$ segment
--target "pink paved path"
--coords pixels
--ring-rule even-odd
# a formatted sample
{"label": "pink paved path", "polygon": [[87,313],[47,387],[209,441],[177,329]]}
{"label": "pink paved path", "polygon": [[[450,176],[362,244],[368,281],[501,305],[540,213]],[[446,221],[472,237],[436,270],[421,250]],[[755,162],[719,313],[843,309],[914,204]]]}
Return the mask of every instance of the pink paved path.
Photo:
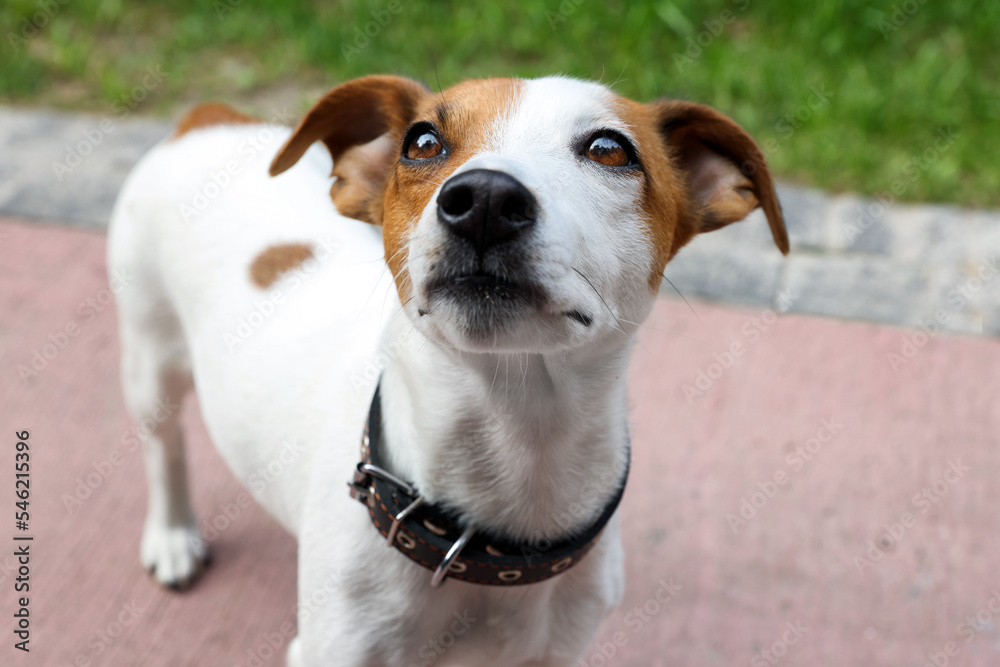
{"label": "pink paved path", "polygon": [[[628,556],[628,592],[624,605],[610,618],[585,664],[645,667],[727,665],[924,665],[930,659],[964,666],[1000,664],[1000,604],[998,521],[1000,405],[1000,345],[995,339],[935,338],[895,373],[886,359],[910,333],[888,327],[784,315],[755,338],[747,334],[763,313],[694,302],[697,320],[681,302],[661,301],[641,337],[632,375],[634,472],[622,509]],[[121,442],[129,427],[120,398],[114,312],[89,310],[106,289],[103,236],[0,220],[0,501],[0,554],[1,665],[283,665],[283,654],[254,662],[249,655],[293,619],[296,545],[261,510],[250,506],[212,542],[215,564],[194,590],[180,595],[156,588],[138,563],[137,548],[146,498],[140,457]],[[11,648],[14,430],[32,430],[32,653],[26,657]],[[197,506],[204,517],[217,516],[241,491],[210,446],[193,402],[185,411]],[[16,369],[72,321],[80,330],[38,376],[22,384]],[[694,383],[700,370],[717,375],[714,356],[739,341],[745,351],[700,397],[686,398],[682,386]],[[72,513],[60,498],[99,467],[107,476]],[[809,460],[785,459],[821,432],[825,419],[837,430]],[[745,525],[731,530],[726,513],[739,514],[743,497],[761,506]],[[872,539],[886,551],[861,573],[854,560],[869,551]],[[656,601],[662,582],[681,587],[664,605]],[[900,536],[879,538],[888,523]],[[913,500],[926,487],[932,500]],[[785,629],[798,623],[800,638]],[[968,468],[950,473],[951,462]]]}

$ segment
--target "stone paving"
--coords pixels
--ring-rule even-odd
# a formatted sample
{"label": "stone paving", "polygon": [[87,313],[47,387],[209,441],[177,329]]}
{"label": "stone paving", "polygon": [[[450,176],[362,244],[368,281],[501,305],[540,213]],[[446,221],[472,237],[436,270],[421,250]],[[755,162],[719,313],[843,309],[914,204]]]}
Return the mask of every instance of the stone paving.
{"label": "stone paving", "polygon": [[[691,299],[696,316],[678,299],[659,299],[639,336],[629,376],[632,471],[620,511],[627,573],[625,596],[577,667],[906,666],[996,667],[1000,662],[997,498],[1000,494],[1000,377],[1000,345],[985,337],[937,336],[898,368],[887,357],[919,333],[873,324],[796,315],[770,319],[759,307],[718,306]],[[282,667],[284,646],[295,631],[296,543],[254,503],[212,447],[193,396],[181,410],[194,505],[215,562],[194,589],[181,595],[157,588],[137,558],[147,495],[140,448],[120,395],[117,317],[109,304],[104,236],[80,230],[0,219],[3,257],[0,273],[0,421],[4,434],[30,429],[32,488],[31,654],[0,647],[3,667],[136,666]],[[0,554],[3,613],[11,614],[16,564],[11,541]],[[0,472],[0,499],[14,498],[14,474]],[[804,635],[787,634],[790,623]]]}
{"label": "stone paving", "polygon": [[[771,306],[783,311],[856,319],[965,334],[1000,334],[1000,211],[969,211],[954,206],[908,205],[850,195],[828,195],[812,189],[784,184],[778,186],[793,248],[789,257],[783,259],[774,247],[760,211],[745,222],[695,239],[668,267],[666,275],[684,296],[749,306]],[[171,121],[0,108],[0,213],[35,220],[58,221],[94,230],[104,230],[116,195],[128,171],[144,152],[171,132]],[[664,282],[664,295],[674,294],[674,289]]]}

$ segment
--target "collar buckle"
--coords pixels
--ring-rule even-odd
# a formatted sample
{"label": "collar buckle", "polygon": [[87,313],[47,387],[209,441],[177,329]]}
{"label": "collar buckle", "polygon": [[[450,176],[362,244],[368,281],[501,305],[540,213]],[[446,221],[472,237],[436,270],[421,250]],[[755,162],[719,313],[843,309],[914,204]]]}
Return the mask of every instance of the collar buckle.
{"label": "collar buckle", "polygon": [[353,481],[348,483],[350,494],[353,499],[359,500],[362,504],[371,505],[374,501],[374,483],[375,479],[386,482],[397,488],[411,498],[419,498],[419,494],[414,487],[386,470],[371,463],[361,462],[357,466],[353,476]]}
{"label": "collar buckle", "polygon": [[374,503],[374,489],[371,478],[367,475],[358,470],[356,470],[353,476],[353,480],[347,484],[351,498],[357,500],[366,506]]}

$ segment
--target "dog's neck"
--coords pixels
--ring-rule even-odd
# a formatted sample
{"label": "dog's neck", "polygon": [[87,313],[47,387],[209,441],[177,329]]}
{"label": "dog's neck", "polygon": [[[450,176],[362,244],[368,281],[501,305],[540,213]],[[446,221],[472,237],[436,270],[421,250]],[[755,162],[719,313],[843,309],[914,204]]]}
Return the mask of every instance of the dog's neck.
{"label": "dog's neck", "polygon": [[390,469],[413,482],[428,500],[446,505],[479,529],[494,532],[512,539],[534,543],[560,539],[593,523],[617,490],[627,467],[628,445],[625,380],[631,342],[624,334],[599,354],[470,354],[444,350],[415,330],[404,315],[390,327],[383,350],[388,359],[382,378],[384,445],[383,455]]}

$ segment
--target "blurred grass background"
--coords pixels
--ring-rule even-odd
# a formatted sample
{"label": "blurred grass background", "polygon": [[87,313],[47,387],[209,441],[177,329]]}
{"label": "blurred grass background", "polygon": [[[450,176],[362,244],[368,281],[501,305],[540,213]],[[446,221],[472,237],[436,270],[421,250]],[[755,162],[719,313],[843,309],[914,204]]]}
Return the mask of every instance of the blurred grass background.
{"label": "blurred grass background", "polygon": [[[902,182],[897,199],[953,202],[971,206],[1000,206],[1000,2],[935,3],[917,0],[892,2],[834,1],[683,0],[643,2],[616,0],[525,0],[491,3],[443,0],[145,0],[4,0],[0,14],[6,32],[0,58],[0,103],[121,113],[123,102],[137,113],[168,115],[202,99],[224,100],[264,116],[286,106],[295,117],[326,89],[342,80],[369,73],[390,72],[414,76],[436,89],[465,78],[488,75],[536,76],[561,73],[613,83],[616,92],[645,101],[666,95],[707,103],[734,117],[760,142],[779,177],[833,191],[884,192]],[[156,65],[167,77],[138,100],[134,89]],[[944,150],[930,152],[940,133],[950,128],[958,138]]]}

